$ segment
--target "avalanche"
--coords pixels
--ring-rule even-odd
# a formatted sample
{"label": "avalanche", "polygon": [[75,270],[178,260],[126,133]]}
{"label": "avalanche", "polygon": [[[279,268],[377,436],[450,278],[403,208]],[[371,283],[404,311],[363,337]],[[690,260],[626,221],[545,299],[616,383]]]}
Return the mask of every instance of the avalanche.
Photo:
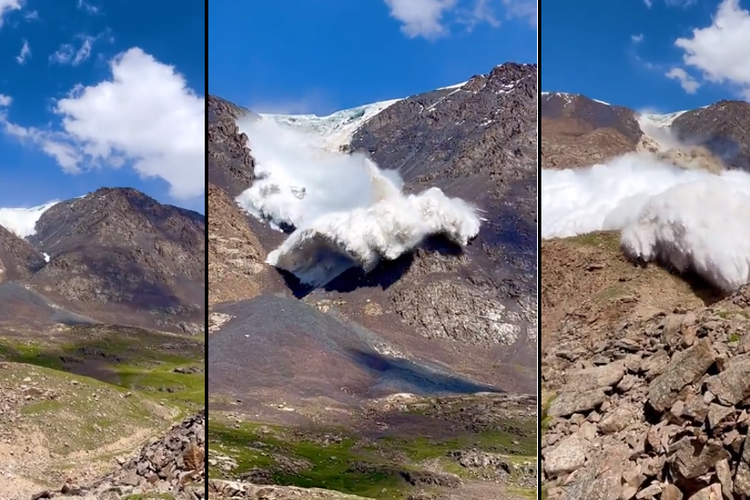
{"label": "avalanche", "polygon": [[367,273],[375,268],[381,259],[393,260],[417,247],[427,236],[441,234],[463,247],[478,234],[480,223],[476,208],[463,200],[445,196],[440,189],[432,188],[418,194],[402,194],[403,182],[397,171],[379,169],[376,164],[362,154],[349,155],[326,150],[326,136],[285,126],[274,119],[263,118],[254,120],[241,120],[239,126],[250,138],[250,146],[256,161],[256,182],[236,199],[240,205],[253,215],[278,227],[290,226],[295,229],[284,243],[268,255],[267,263],[295,274],[303,283],[314,286],[323,286],[350,267],[361,266]]}

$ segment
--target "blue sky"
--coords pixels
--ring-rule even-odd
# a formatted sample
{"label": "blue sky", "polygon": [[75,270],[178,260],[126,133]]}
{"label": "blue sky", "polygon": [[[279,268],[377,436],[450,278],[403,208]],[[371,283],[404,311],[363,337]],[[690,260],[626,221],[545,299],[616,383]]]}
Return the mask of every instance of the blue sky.
{"label": "blue sky", "polygon": [[508,61],[536,62],[536,0],[297,0],[291,7],[289,2],[250,2],[242,0],[224,0],[209,3],[209,89],[211,93],[258,111],[323,114],[380,100],[402,97],[465,81],[475,74],[488,73],[494,66]]}
{"label": "blue sky", "polygon": [[82,195],[103,186],[131,186],[163,201],[203,211],[203,97],[205,93],[205,8],[203,0],[119,0],[0,0],[0,207],[22,207]]}
{"label": "blue sky", "polygon": [[580,93],[615,104],[625,105],[637,110],[648,109],[665,112],[696,108],[723,99],[750,99],[750,0],[619,0],[615,1],[577,0],[573,9],[570,2],[546,2],[542,8],[540,24],[541,33],[540,74],[542,90]]}

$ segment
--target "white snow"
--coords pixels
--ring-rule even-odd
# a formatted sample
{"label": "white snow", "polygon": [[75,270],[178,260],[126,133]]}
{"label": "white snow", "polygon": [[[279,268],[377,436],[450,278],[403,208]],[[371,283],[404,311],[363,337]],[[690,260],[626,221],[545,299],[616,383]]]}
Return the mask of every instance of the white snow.
{"label": "white snow", "polygon": [[444,87],[441,87],[435,90],[441,90],[458,89],[466,85],[469,81],[468,80],[463,82],[456,84]]}
{"label": "white snow", "polygon": [[53,201],[42,205],[29,208],[0,208],[0,226],[4,227],[21,238],[25,238],[36,234],[35,225],[44,212],[60,201]]}
{"label": "white snow", "polygon": [[382,101],[340,111],[321,117],[313,114],[299,115],[269,114],[260,114],[264,118],[269,118],[283,125],[309,134],[308,140],[315,140],[321,148],[337,152],[341,146],[348,145],[357,129],[372,118],[401,99]]}
{"label": "white snow", "polygon": [[43,253],[43,255],[45,262],[49,262],[50,260],[50,255],[46,253]]}
{"label": "white snow", "polygon": [[[580,94],[575,94],[563,92],[553,92],[545,91],[540,93],[541,96],[550,98],[553,97],[561,97],[565,102],[564,106],[572,103],[573,99]],[[590,98],[592,100],[599,103],[609,106],[612,104],[598,99]]]}
{"label": "white snow", "polygon": [[666,262],[680,270],[691,268],[719,288],[729,291],[750,281],[750,174],[736,170],[724,171],[719,176],[703,170],[687,170],[659,162],[648,155],[631,153],[603,165],[577,170],[542,170],[542,238],[567,237],[602,230],[621,230],[622,249],[631,257],[644,260]]}
{"label": "white snow", "polygon": [[415,195],[402,195],[403,182],[397,171],[382,170],[363,154],[345,154],[325,149],[324,137],[307,129],[282,125],[279,120],[263,117],[259,120],[239,120],[238,125],[250,138],[258,178],[251,188],[238,195],[237,202],[251,214],[278,226],[284,224],[293,226],[295,230],[281,246],[269,254],[267,263],[295,274],[303,283],[322,287],[348,268],[359,265],[368,273],[382,259],[394,259],[418,246],[426,236],[442,233],[458,244],[464,245],[479,232],[480,221],[474,207],[462,200],[447,198],[437,187]]}

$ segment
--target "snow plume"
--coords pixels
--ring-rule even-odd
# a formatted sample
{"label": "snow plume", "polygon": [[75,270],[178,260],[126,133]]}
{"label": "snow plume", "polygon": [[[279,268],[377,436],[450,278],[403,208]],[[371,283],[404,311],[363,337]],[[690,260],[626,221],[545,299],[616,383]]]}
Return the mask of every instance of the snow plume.
{"label": "snow plume", "polygon": [[268,119],[242,119],[237,125],[247,134],[256,163],[254,184],[237,198],[238,203],[251,214],[278,227],[291,227],[295,229],[280,247],[270,253],[266,262],[296,275],[304,284],[321,287],[352,266],[361,266],[367,273],[375,268],[381,259],[392,260],[416,248],[427,236],[441,234],[463,247],[478,234],[480,222],[476,208],[463,200],[447,197],[436,187],[418,194],[403,195],[403,182],[397,171],[381,169],[363,154],[350,155],[323,150],[324,137],[284,127]]}
{"label": "snow plume", "polygon": [[40,217],[50,208],[59,202],[54,201],[46,204],[30,208],[0,208],[0,225],[21,238],[26,238],[36,234],[36,224]]}
{"label": "snow plume", "polygon": [[659,162],[648,155],[628,154],[603,165],[577,170],[542,170],[542,238],[567,237],[602,230],[621,230],[621,247],[630,258],[667,264],[682,272],[691,269],[722,290],[730,291],[750,282],[750,194],[750,174],[742,171],[725,171],[717,175],[701,170],[687,170]]}

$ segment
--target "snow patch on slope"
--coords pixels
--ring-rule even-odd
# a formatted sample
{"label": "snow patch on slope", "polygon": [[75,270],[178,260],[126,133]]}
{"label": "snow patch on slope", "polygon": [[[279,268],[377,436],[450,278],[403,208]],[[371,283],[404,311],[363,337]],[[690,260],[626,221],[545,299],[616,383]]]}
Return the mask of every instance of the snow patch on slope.
{"label": "snow patch on slope", "polygon": [[0,208],[0,224],[11,232],[22,238],[26,238],[35,234],[36,232],[35,226],[40,217],[50,208],[60,202],[58,201],[53,201],[46,204],[29,208]]}
{"label": "snow patch on slope", "polygon": [[729,292],[750,281],[750,197],[750,174],[740,171],[724,171],[717,175],[703,170],[687,170],[659,162],[649,155],[632,153],[605,164],[577,170],[542,170],[542,238],[568,237],[603,230],[620,230],[623,251],[632,258],[666,263],[681,271],[693,269],[718,288]]}
{"label": "snow patch on slope", "polygon": [[338,152],[342,146],[350,144],[353,134],[365,123],[384,110],[402,99],[394,99],[392,100],[382,101],[340,111],[321,117],[313,114],[301,115],[267,114],[260,114],[261,117],[273,120],[279,124],[309,134],[305,141],[313,141],[322,148],[331,151]]}
{"label": "snow patch on slope", "polygon": [[289,126],[266,115],[259,120],[240,119],[237,126],[250,137],[250,146],[256,161],[256,182],[237,197],[238,203],[252,215],[278,226],[292,226],[294,230],[286,241],[268,256],[267,263],[295,274],[303,283],[314,286],[323,286],[350,267],[361,266],[367,273],[375,268],[381,259],[392,260],[417,247],[428,235],[442,234],[463,247],[478,234],[480,223],[476,208],[463,200],[447,198],[437,187],[408,197],[402,193],[403,181],[396,170],[382,170],[361,152],[351,155],[331,151],[321,139],[321,129]]}

